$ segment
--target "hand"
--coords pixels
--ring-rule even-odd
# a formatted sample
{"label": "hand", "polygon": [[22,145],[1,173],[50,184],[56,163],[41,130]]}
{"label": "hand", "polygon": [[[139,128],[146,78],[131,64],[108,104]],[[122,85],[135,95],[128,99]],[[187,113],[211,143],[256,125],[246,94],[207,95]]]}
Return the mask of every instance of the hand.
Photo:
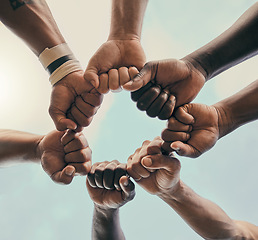
{"label": "hand", "polygon": [[135,189],[134,185],[126,175],[126,164],[122,164],[115,160],[107,163],[107,161],[101,163],[97,163],[93,164],[91,169],[87,177],[86,184],[89,194],[94,203],[98,206],[102,208],[108,209],[113,208],[111,209],[116,209],[120,207],[126,203],[134,198],[135,194]]}
{"label": "hand", "polygon": [[[109,91],[109,89],[113,90],[117,90],[135,76],[138,72],[144,65],[145,61],[145,55],[139,40],[135,39],[130,40],[109,40],[100,47],[90,60],[84,75],[84,78],[97,88],[100,93],[105,93]],[[131,90],[137,90],[132,86],[124,89]]]}
{"label": "hand", "polygon": [[93,116],[97,111],[102,102],[103,98],[90,83],[85,81],[83,77],[83,71],[78,71],[69,74],[60,81],[53,86],[51,97],[51,101],[49,109],[50,116],[51,116],[56,126],[57,130],[61,131],[69,129],[80,131],[82,130],[81,126],[82,127],[88,126],[92,120]]}
{"label": "hand", "polygon": [[71,130],[60,132],[55,130],[43,137],[38,146],[37,150],[41,158],[41,162],[42,166],[45,171],[51,178],[55,182],[59,183],[70,184],[75,174],[86,175],[90,171],[91,165],[91,149],[90,149],[87,141],[82,132],[77,133]]}
{"label": "hand", "polygon": [[160,137],[156,137],[152,142],[146,140],[142,145],[142,147],[137,149],[134,154],[129,157],[127,165],[127,171],[131,177],[133,177],[137,183],[147,191],[152,194],[158,195],[162,195],[168,193],[175,192],[179,186],[181,165],[179,161],[171,155],[170,156],[162,154],[161,147],[163,141]]}
{"label": "hand", "polygon": [[162,138],[165,142],[162,146],[163,149],[169,152],[173,150],[177,152],[178,155],[192,157],[194,158],[199,156],[206,151],[213,147],[217,141],[219,137],[219,121],[220,117],[217,109],[213,106],[209,106],[201,104],[186,104],[176,110],[173,117],[168,120],[167,128],[163,130],[162,134]]}
{"label": "hand", "polygon": [[[124,85],[124,89],[130,84],[139,90],[131,93],[132,100],[137,102],[137,107],[141,110],[146,112],[151,117],[155,117],[157,116],[161,119],[167,119],[172,115],[174,108],[180,106],[193,100],[205,83],[205,76],[189,62],[187,60],[183,60],[169,59],[171,60],[166,60],[147,63],[137,76],[130,82]],[[144,87],[147,83],[149,83],[149,86]]]}

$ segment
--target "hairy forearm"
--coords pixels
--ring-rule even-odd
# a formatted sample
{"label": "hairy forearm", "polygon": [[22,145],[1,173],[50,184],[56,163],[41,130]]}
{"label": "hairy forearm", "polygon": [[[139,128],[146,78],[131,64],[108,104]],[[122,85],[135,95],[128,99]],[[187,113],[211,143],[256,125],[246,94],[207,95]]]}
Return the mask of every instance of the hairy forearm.
{"label": "hairy forearm", "polygon": [[210,79],[215,76],[229,68],[257,54],[258,52],[258,3],[256,3],[246,11],[233,25],[219,36],[201,48],[185,57],[189,61],[206,76],[206,80]]}
{"label": "hairy forearm", "polygon": [[34,53],[38,56],[46,47],[50,48],[59,44],[65,42],[49,9],[47,3],[43,0],[22,0],[18,1],[14,0],[0,0],[0,20],[12,31],[19,37],[26,42],[26,43]]}
{"label": "hairy forearm", "polygon": [[0,132],[0,167],[11,165],[20,162],[25,162],[29,161],[38,162],[40,161],[40,157],[38,152],[37,151],[37,147],[40,141],[43,137],[43,136],[12,130],[5,130],[1,129]]}
{"label": "hairy forearm", "polygon": [[214,203],[206,199],[201,197],[197,194],[191,189],[182,182],[180,182],[180,186],[176,192],[170,194],[160,195],[161,199],[165,201],[170,206],[187,222],[187,224],[201,236],[206,239],[226,239],[228,238],[233,239],[240,234],[237,226],[233,220],[229,218],[225,212],[218,206]]}
{"label": "hairy forearm", "polygon": [[148,0],[113,0],[112,3],[112,10],[111,23],[109,39],[113,39],[111,40],[118,39],[140,39],[141,37],[141,33],[144,15],[147,6]]}
{"label": "hairy forearm", "polygon": [[119,214],[119,209],[105,209],[101,208],[96,205],[94,205],[94,210],[92,228],[92,239],[97,240],[121,240],[125,239],[123,232],[120,225]]}
{"label": "hairy forearm", "polygon": [[213,105],[217,110],[219,117],[219,123],[220,137],[221,137],[231,132],[242,125],[255,120],[258,119],[258,79],[245,88],[230,97],[223,100]]}

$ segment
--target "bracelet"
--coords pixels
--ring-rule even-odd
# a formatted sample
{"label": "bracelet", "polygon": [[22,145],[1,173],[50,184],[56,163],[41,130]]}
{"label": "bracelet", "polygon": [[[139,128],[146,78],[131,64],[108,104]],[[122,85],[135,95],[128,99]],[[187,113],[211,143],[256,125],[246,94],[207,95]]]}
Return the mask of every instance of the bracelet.
{"label": "bracelet", "polygon": [[82,69],[79,62],[74,56],[67,43],[63,43],[49,49],[49,48],[44,49],[44,50],[39,56],[39,60],[42,64],[45,69],[49,72],[50,76],[49,80],[52,85],[53,85],[59,81],[64,77],[70,73],[74,72],[75,71],[82,70]]}

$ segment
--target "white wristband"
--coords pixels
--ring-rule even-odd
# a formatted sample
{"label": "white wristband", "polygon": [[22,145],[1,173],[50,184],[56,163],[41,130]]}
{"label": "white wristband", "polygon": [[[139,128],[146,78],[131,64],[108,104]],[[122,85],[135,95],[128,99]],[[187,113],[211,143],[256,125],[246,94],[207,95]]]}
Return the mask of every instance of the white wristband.
{"label": "white wristband", "polygon": [[52,86],[59,81],[64,77],[73,72],[77,71],[82,70],[81,66],[79,62],[80,61],[74,60],[69,60],[63,64],[53,72],[50,76],[49,80]]}
{"label": "white wristband", "polygon": [[67,43],[63,43],[51,48],[47,48],[39,55],[39,59],[45,69],[49,72],[50,76],[50,83],[53,85],[59,81],[64,77],[70,73],[71,73],[75,71],[82,70],[78,60],[75,58]]}

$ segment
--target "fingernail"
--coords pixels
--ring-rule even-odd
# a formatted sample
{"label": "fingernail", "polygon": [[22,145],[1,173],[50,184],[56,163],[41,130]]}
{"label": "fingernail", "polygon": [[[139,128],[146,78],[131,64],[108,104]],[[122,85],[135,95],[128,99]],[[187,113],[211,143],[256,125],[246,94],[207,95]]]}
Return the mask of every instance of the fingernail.
{"label": "fingernail", "polygon": [[179,152],[180,150],[180,148],[179,147],[175,148],[171,147],[174,151]]}
{"label": "fingernail", "polygon": [[96,88],[96,84],[94,80],[90,81],[91,84]]}
{"label": "fingernail", "polygon": [[71,176],[73,175],[74,171],[74,169],[68,168],[65,170],[66,175]]}
{"label": "fingernail", "polygon": [[149,167],[152,165],[152,160],[149,158],[144,158],[143,161],[144,166]]}

